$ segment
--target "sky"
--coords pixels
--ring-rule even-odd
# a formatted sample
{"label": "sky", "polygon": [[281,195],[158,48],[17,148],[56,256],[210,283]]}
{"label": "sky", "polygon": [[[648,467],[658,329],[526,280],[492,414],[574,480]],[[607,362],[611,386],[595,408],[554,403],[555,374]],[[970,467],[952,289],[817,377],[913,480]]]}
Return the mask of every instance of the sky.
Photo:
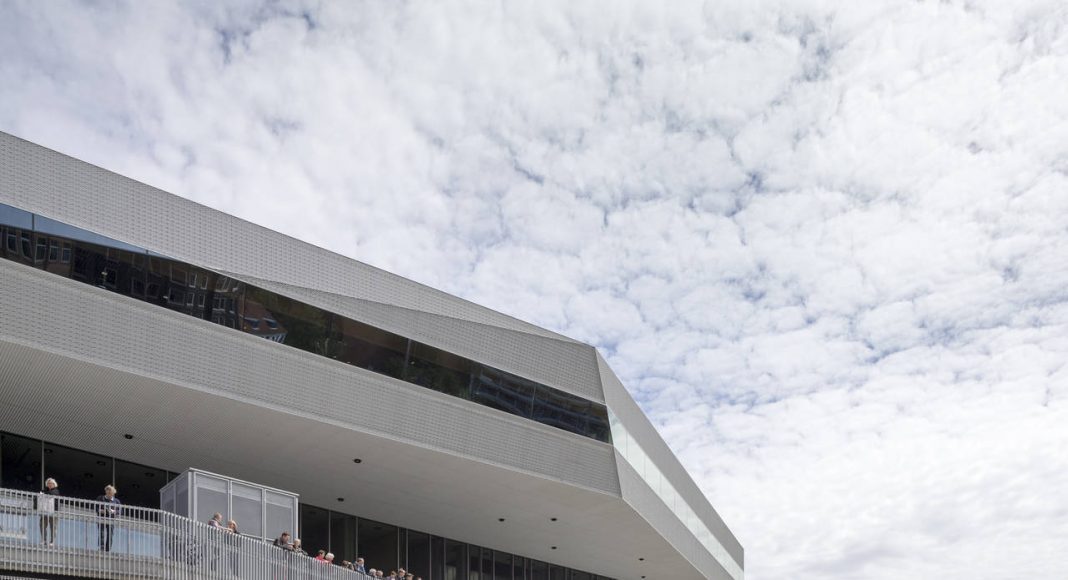
{"label": "sky", "polygon": [[1068,5],[1061,0],[824,1],[812,0],[251,2],[0,1],[0,129],[172,192],[598,346],[745,547],[747,579],[1068,579],[1068,35]]}

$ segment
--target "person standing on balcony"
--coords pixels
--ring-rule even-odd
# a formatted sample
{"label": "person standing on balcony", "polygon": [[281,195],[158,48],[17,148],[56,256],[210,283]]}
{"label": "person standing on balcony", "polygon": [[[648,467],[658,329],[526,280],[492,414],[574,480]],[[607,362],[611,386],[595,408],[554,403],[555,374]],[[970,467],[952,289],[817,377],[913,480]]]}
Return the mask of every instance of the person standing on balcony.
{"label": "person standing on balcony", "polygon": [[224,527],[221,522],[222,522],[223,517],[221,513],[215,512],[212,517],[207,523],[209,527],[220,530]]}
{"label": "person standing on balcony", "polygon": [[61,495],[58,489],[58,484],[54,478],[48,478],[45,482],[45,487],[41,491],[38,499],[37,506],[38,511],[41,512],[40,529],[41,543],[51,546],[55,545],[57,518],[55,514],[59,509],[58,502],[56,498]]}
{"label": "person standing on balcony", "polygon": [[293,547],[291,543],[291,535],[287,532],[283,532],[279,537],[274,540],[273,544],[275,547],[279,547],[285,550],[292,551]]}
{"label": "person standing on balcony", "polygon": [[226,539],[230,553],[230,564],[231,570],[234,576],[239,576],[239,549],[240,543],[237,537],[240,535],[236,521],[232,519],[227,522],[226,532],[229,532]]}
{"label": "person standing on balcony", "polygon": [[121,502],[117,497],[117,489],[111,485],[107,485],[104,490],[104,495],[98,497],[97,501],[108,505],[101,505],[98,510],[98,514],[104,518],[98,525],[99,531],[99,540],[100,550],[105,551],[111,551],[114,528],[114,523],[107,523],[118,515]]}

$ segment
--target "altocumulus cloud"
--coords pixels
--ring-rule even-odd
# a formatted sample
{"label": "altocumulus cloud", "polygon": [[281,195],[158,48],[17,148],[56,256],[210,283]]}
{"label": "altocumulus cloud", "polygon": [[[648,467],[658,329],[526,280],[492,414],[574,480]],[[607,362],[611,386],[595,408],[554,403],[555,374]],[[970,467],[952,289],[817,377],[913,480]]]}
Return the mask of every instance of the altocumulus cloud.
{"label": "altocumulus cloud", "polygon": [[1068,8],[1060,1],[955,1],[487,2],[49,3],[9,0],[0,6],[0,128],[199,201],[599,345],[746,546],[749,579],[1068,578],[1068,186]]}

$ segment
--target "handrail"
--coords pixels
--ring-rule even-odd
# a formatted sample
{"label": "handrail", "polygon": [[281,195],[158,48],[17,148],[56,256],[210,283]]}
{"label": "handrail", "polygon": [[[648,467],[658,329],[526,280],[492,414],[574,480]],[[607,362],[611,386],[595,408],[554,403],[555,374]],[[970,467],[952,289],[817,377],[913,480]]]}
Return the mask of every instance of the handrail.
{"label": "handrail", "polygon": [[11,571],[96,578],[158,578],[168,580],[229,580],[234,578],[253,580],[369,580],[371,576],[288,551],[253,537],[237,535],[162,510],[39,494],[0,488],[0,572]]}

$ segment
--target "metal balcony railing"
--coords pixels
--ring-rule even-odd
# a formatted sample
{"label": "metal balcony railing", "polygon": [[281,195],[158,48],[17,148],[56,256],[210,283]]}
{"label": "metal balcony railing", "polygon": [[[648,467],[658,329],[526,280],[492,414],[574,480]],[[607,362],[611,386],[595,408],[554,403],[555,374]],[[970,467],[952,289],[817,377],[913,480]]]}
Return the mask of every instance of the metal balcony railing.
{"label": "metal balcony railing", "polygon": [[370,576],[279,548],[255,538],[237,535],[165,511],[4,489],[0,489],[0,572],[64,575],[87,578],[129,579],[142,578],[185,580],[245,579],[254,580],[369,580]]}

